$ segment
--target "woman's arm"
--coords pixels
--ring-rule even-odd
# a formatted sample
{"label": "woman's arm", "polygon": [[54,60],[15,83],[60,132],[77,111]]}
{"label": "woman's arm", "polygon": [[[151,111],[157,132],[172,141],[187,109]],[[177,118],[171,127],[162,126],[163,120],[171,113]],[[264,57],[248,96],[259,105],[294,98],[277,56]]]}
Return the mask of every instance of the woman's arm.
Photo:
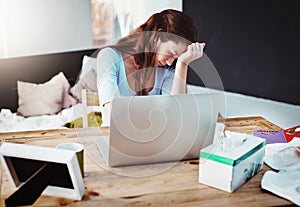
{"label": "woman's arm", "polygon": [[107,114],[108,121],[110,120],[111,104],[111,102],[114,96],[118,92],[117,79],[118,69],[119,69],[117,65],[122,60],[122,56],[115,51],[114,49],[110,48],[103,48],[99,53],[97,57],[97,85],[99,96],[100,102],[104,107]]}
{"label": "woman's arm", "polygon": [[203,50],[205,46],[205,43],[200,43],[196,42],[198,43],[193,43],[190,45],[188,45],[186,52],[179,56],[175,67],[175,72],[171,93],[172,95],[179,94],[183,94],[187,93],[186,85],[187,77],[187,72],[189,63],[203,56]]}

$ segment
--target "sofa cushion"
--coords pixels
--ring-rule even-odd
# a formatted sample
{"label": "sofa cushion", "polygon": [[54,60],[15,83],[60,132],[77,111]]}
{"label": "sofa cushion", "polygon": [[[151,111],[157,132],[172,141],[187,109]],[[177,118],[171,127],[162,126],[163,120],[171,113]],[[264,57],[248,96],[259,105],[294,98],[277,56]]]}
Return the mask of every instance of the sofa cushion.
{"label": "sofa cushion", "polygon": [[55,114],[61,111],[62,107],[72,104],[71,98],[68,92],[70,86],[66,83],[66,79],[62,72],[58,73],[60,74],[54,76],[51,80],[41,84],[32,83],[20,81],[17,82],[19,100],[18,98],[18,104],[19,104],[17,112],[21,115],[27,117],[31,116],[46,115],[50,115]]}

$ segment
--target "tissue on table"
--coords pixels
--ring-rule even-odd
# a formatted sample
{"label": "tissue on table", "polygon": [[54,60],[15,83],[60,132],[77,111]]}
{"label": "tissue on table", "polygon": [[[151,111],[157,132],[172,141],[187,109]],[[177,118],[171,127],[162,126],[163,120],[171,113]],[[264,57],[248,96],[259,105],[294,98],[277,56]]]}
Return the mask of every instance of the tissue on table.
{"label": "tissue on table", "polygon": [[267,165],[276,170],[281,170],[298,163],[300,164],[300,154],[297,147],[300,146],[300,138],[294,138],[293,140],[288,143],[281,143],[267,144],[265,148],[265,160],[264,160]]}
{"label": "tissue on table", "polygon": [[266,152],[265,163],[275,170],[281,170],[277,173],[273,171],[268,171],[263,175],[261,183],[262,188],[271,192],[277,195],[287,199],[296,204],[300,206],[300,152],[297,150],[300,145],[300,138],[295,138],[288,143],[282,144],[271,144],[266,146]]}
{"label": "tissue on table", "polygon": [[200,154],[199,175],[199,182],[228,192],[233,192],[262,169],[264,154],[265,139],[260,138],[250,135],[226,131],[226,136],[217,144],[213,144],[201,150]]}

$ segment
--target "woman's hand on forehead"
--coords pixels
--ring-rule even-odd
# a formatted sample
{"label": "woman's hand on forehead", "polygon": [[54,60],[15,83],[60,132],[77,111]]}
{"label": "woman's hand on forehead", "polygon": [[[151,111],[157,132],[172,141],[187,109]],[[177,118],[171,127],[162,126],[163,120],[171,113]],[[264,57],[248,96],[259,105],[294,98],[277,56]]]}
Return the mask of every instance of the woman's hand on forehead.
{"label": "woman's hand on forehead", "polygon": [[179,60],[184,63],[188,65],[188,64],[197,59],[202,57],[203,56],[203,52],[205,45],[205,43],[201,43],[197,42],[195,43],[193,43],[187,46],[187,50],[182,54],[178,57]]}

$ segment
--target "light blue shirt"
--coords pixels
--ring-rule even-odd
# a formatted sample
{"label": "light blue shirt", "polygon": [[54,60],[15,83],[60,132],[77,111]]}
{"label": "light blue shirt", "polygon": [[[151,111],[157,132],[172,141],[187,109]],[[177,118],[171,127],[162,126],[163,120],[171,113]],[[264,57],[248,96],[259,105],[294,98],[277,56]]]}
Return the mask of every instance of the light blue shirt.
{"label": "light blue shirt", "polygon": [[[122,54],[121,52],[113,48],[108,47],[101,50],[97,57],[97,86],[100,99],[101,103],[104,104],[112,101],[113,97],[120,96],[135,96],[136,92],[131,89],[128,83],[126,75],[125,67]],[[170,94],[172,86],[174,75],[175,69],[167,66],[163,67],[157,67],[156,69],[155,80],[153,88],[148,94],[151,95],[155,95]]]}

